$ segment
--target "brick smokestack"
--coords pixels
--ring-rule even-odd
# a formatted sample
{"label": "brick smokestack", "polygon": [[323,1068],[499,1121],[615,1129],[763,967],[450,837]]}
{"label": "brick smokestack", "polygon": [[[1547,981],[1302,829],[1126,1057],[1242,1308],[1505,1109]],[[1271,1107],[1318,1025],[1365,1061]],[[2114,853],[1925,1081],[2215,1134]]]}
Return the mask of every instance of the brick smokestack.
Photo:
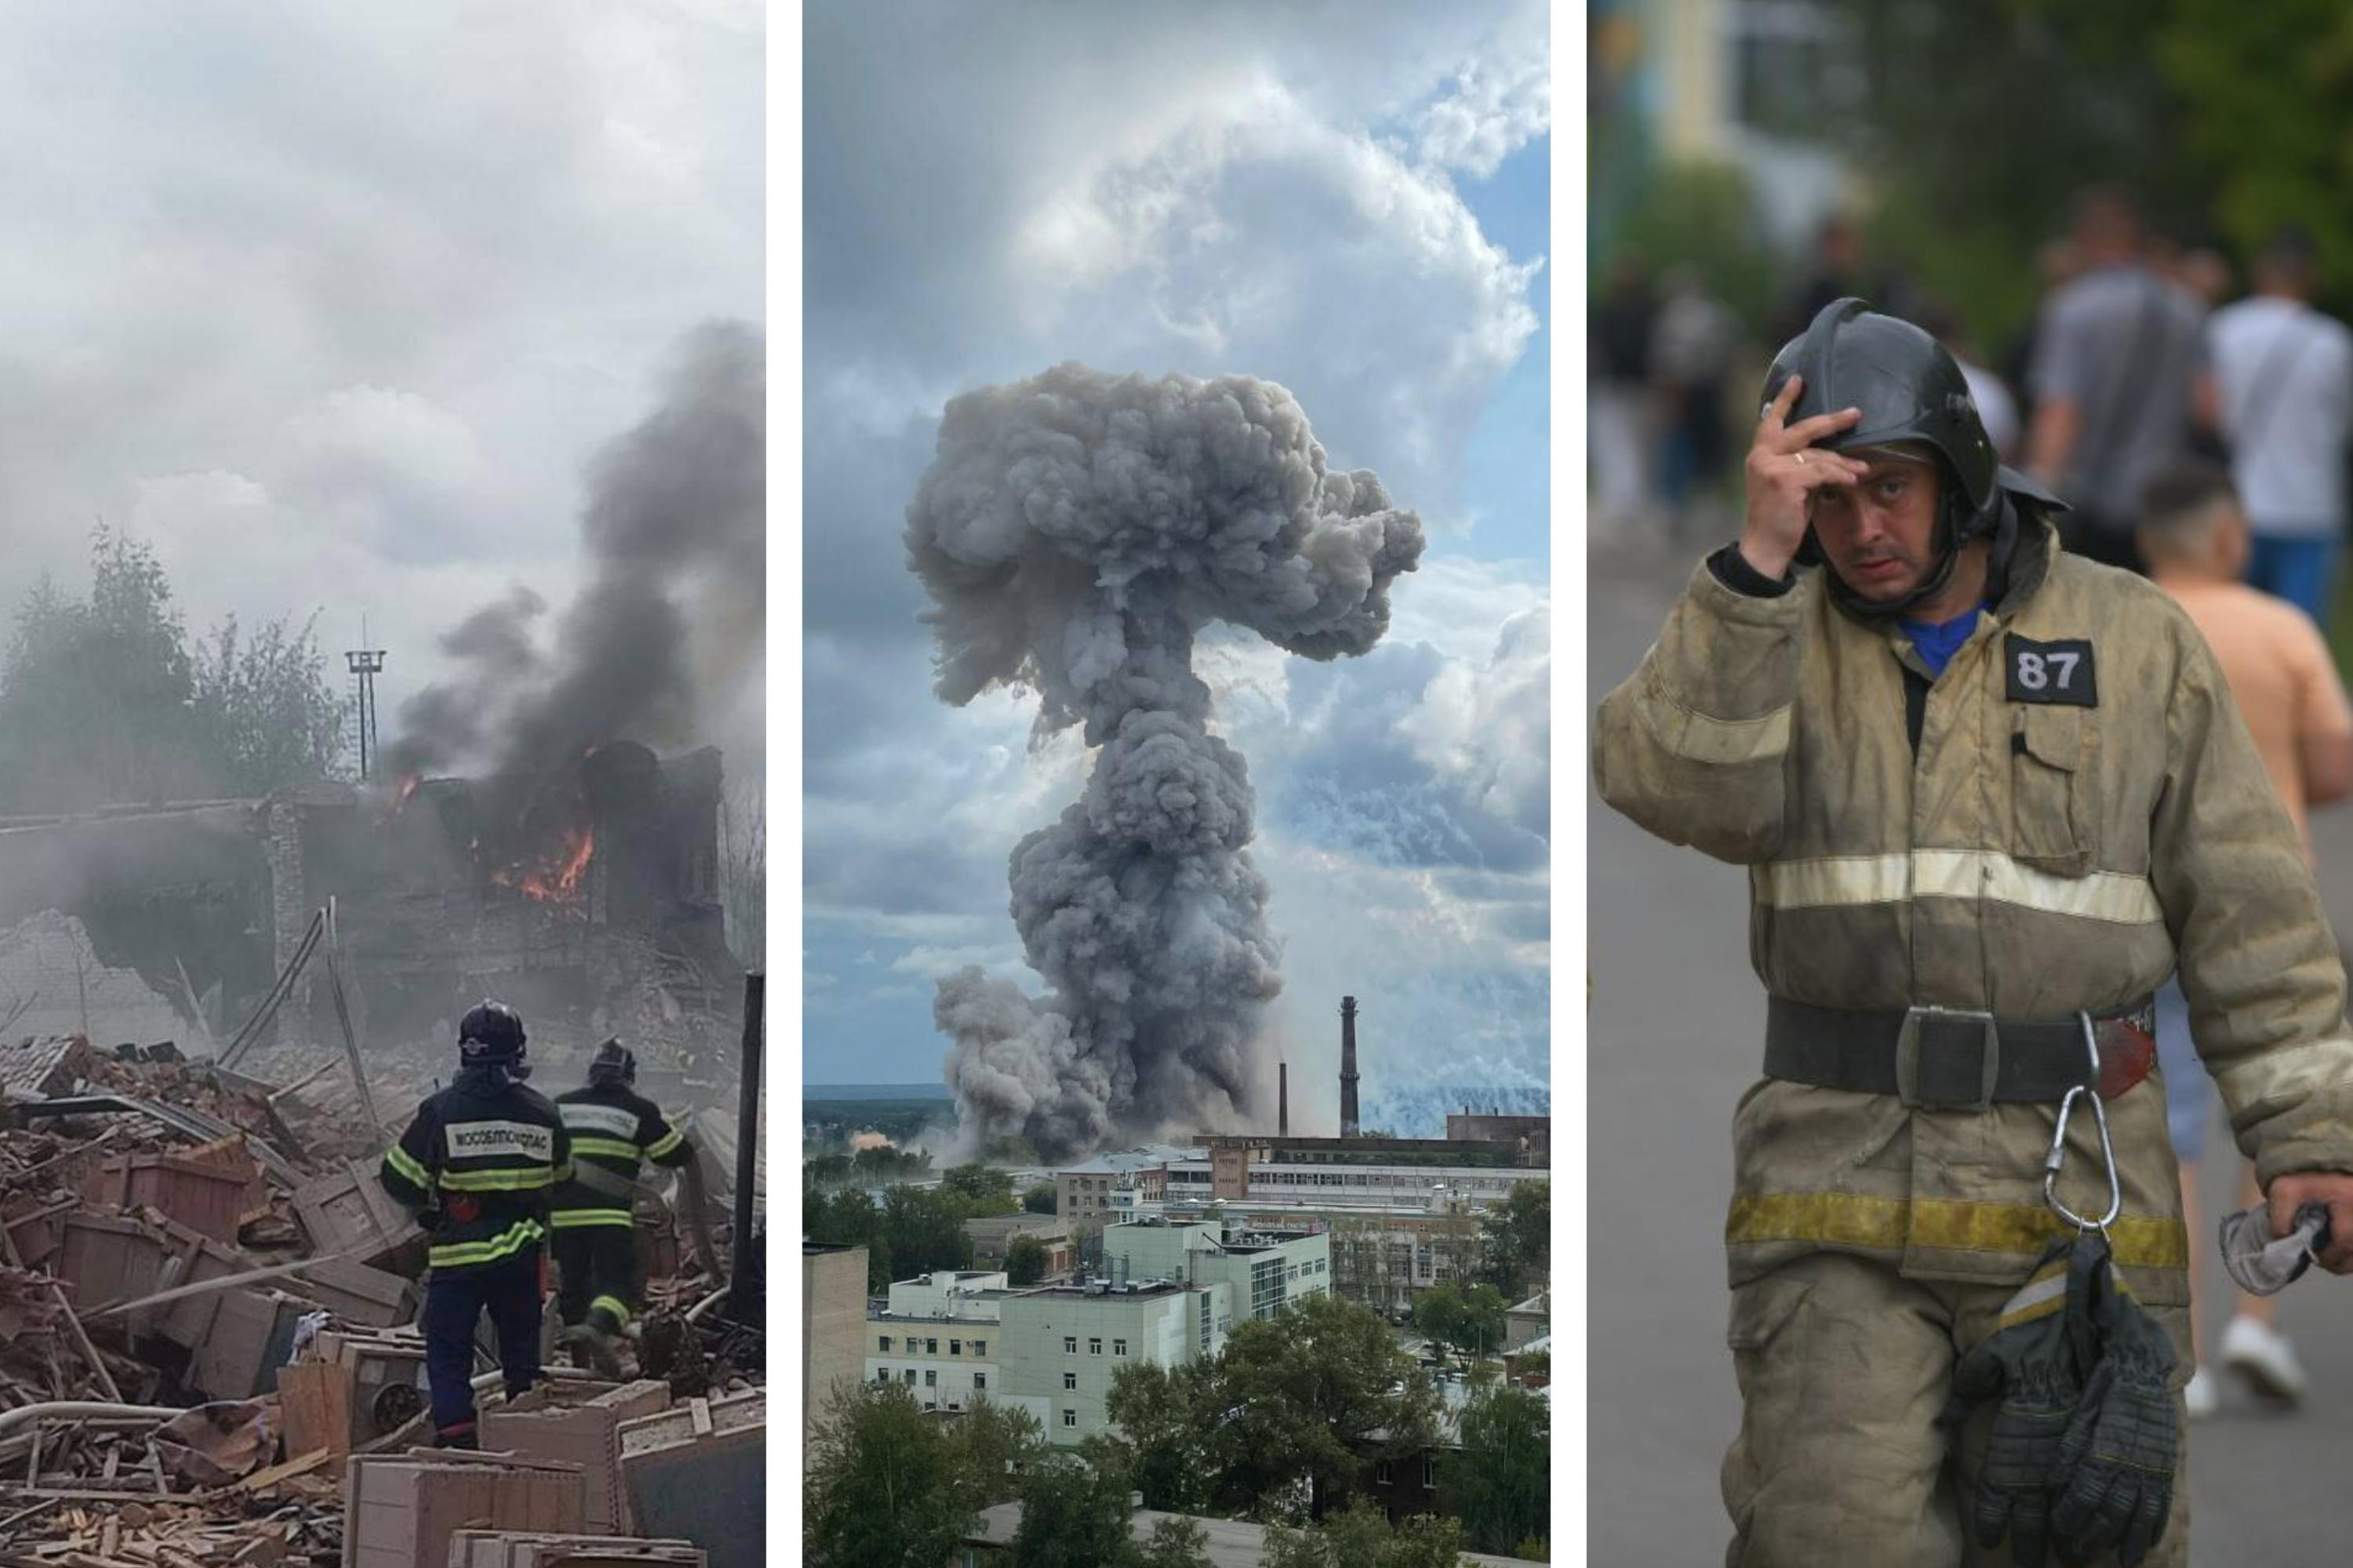
{"label": "brick smokestack", "polygon": [[1355,1027],[1357,1006],[1353,996],[1344,996],[1342,1004],[1341,1137],[1353,1138],[1359,1135],[1358,1097],[1358,1078]]}
{"label": "brick smokestack", "polygon": [[1287,1094],[1287,1063],[1278,1063],[1278,1137],[1288,1137]]}

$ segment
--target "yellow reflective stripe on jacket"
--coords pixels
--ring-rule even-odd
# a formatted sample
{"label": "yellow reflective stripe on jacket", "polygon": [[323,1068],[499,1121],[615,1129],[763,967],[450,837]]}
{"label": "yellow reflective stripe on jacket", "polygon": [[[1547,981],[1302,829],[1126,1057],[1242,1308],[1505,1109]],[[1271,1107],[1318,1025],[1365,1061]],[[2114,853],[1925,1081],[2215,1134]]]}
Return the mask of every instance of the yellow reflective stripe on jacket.
{"label": "yellow reflective stripe on jacket", "polygon": [[463,1266],[495,1262],[544,1238],[545,1231],[537,1221],[523,1219],[497,1236],[480,1242],[441,1244],[428,1247],[428,1266],[438,1267]]}
{"label": "yellow reflective stripe on jacket", "polygon": [[619,1327],[626,1328],[630,1320],[631,1314],[627,1305],[617,1298],[607,1295],[599,1295],[593,1299],[589,1307],[592,1311],[601,1309],[612,1316]]}
{"label": "yellow reflective stripe on jacket", "polygon": [[[2039,1255],[2052,1239],[2071,1228],[2046,1206],[1938,1199],[1897,1199],[1841,1192],[1773,1192],[1734,1196],[1725,1229],[1727,1244],[1799,1241],[1895,1250],[1908,1246],[1987,1253]],[[2126,1215],[2108,1227],[2113,1255],[2119,1266],[2180,1269],[2189,1264],[2188,1233],[2179,1220]]]}
{"label": "yellow reflective stripe on jacket", "polygon": [[622,1140],[589,1135],[575,1134],[571,1139],[570,1147],[573,1156],[592,1155],[628,1160],[633,1164],[638,1160],[639,1152],[636,1145]]}
{"label": "yellow reflective stripe on jacket", "polygon": [[1758,901],[1778,909],[1863,906],[1931,897],[1979,898],[2049,913],[2121,924],[2160,924],[2164,916],[2152,885],[2146,877],[2101,871],[2068,878],[2032,869],[2002,852],[1926,849],[1883,855],[1821,857],[1768,863],[1755,868]]}
{"label": "yellow reflective stripe on jacket", "polygon": [[670,1127],[663,1137],[648,1145],[644,1152],[647,1158],[659,1160],[676,1150],[683,1142],[683,1134],[677,1127]]}
{"label": "yellow reflective stripe on jacket", "polygon": [[634,1216],[629,1211],[602,1208],[559,1209],[551,1217],[551,1224],[556,1229],[566,1229],[609,1225],[634,1226]]}
{"label": "yellow reflective stripe on jacket", "polygon": [[403,1178],[421,1189],[430,1192],[434,1185],[433,1176],[420,1162],[396,1143],[385,1150],[384,1163]]}
{"label": "yellow reflective stripe on jacket", "polygon": [[2266,1107],[2353,1086],[2353,1039],[2334,1037],[2281,1049],[2210,1068],[2236,1122],[2241,1107],[2249,1107],[2250,1114],[2260,1115]]}
{"label": "yellow reflective stripe on jacket", "polygon": [[556,1177],[553,1168],[543,1166],[533,1169],[506,1169],[467,1171],[443,1171],[440,1175],[440,1185],[446,1190],[464,1192],[532,1191],[543,1189],[554,1184]]}

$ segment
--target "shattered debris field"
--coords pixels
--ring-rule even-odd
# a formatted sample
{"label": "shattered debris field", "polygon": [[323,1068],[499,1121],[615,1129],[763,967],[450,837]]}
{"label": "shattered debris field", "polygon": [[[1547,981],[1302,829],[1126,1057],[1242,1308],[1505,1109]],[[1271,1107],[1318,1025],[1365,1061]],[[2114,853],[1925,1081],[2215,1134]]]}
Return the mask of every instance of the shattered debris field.
{"label": "shattered debris field", "polygon": [[634,1203],[649,1290],[615,1379],[558,1362],[551,1291],[544,1381],[514,1403],[504,1401],[486,1322],[477,1358],[480,1453],[432,1449],[417,1318],[426,1237],[377,1183],[377,1160],[398,1128],[374,1125],[362,1102],[403,1119],[432,1087],[432,1057],[371,1054],[363,1097],[339,1048],[307,1054],[311,1070],[267,1082],[161,1045],[96,1047],[78,1033],[0,1042],[0,1565],[11,1568],[199,1568],[310,1564],[353,1568],[735,1568],[758,1563],[765,1380],[754,1255],[734,1275],[735,1086],[690,1086],[668,1104],[695,1147],[711,1203],[708,1241],[647,1185]]}

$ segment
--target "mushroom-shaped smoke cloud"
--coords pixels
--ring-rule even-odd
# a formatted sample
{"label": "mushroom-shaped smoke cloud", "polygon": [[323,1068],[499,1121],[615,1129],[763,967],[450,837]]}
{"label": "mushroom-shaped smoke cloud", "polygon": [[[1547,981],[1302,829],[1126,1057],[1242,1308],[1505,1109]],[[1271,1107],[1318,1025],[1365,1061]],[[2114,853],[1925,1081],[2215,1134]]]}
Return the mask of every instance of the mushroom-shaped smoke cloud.
{"label": "mushroom-shaped smoke cloud", "polygon": [[1190,1118],[1211,1124],[1250,1110],[1257,1077],[1247,1065],[1265,1006],[1280,991],[1279,945],[1267,927],[1268,886],[1248,857],[1255,805],[1242,757],[1208,731],[1210,692],[1190,668],[1195,633],[1212,620],[1249,628],[1287,651],[1320,660],[1367,652],[1387,630],[1390,584],[1416,566],[1424,542],[1417,515],[1395,507],[1372,472],[1335,472],[1288,390],[1250,377],[1112,376],[1070,363],[1020,384],[979,388],[947,404],[935,457],[908,512],[909,562],[932,595],[940,697],[958,705],[999,684],[1036,690],[1039,736],[1078,723],[1098,755],[1080,801],[1019,842],[1010,857],[1011,909],[1030,965],[1051,988],[1040,1001],[970,967],[939,983],[934,1020],[953,1040],[945,1069],[965,1133],[983,1143],[1021,1133],[1051,1160]]}

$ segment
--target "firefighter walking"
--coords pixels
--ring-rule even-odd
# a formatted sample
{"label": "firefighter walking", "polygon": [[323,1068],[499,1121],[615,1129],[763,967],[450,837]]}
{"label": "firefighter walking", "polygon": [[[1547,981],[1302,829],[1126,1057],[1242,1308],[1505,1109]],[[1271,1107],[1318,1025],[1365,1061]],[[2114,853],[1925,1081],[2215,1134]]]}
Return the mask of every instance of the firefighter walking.
{"label": "firefighter walking", "polygon": [[[1774,361],[1748,463],[1742,536],[1701,563],[1639,670],[1602,703],[1592,742],[1599,792],[1647,832],[1748,869],[1752,961],[1766,986],[1762,1077],[1736,1112],[1727,1241],[1731,1347],[1745,1414],[1722,1474],[1735,1564],[1926,1568],[2017,1560],[2186,1563],[2187,1237],[2147,1028],[2151,994],[2178,969],[2198,1041],[2283,1235],[2300,1203],[2326,1203],[2335,1221],[2323,1266],[2353,1270],[2353,1044],[2344,1017],[2345,979],[2305,857],[2211,654],[2181,611],[2141,579],[2061,550],[2054,497],[1998,464],[1958,368],[1926,333],[1847,299],[1830,305]],[[2061,1326],[2095,1328],[2105,1352],[2092,1381],[2054,1374],[2090,1364]]]}
{"label": "firefighter walking", "polygon": [[570,1168],[567,1136],[554,1104],[524,1086],[526,1033],[516,1012],[488,999],[468,1012],[459,1026],[459,1068],[451,1085],[427,1098],[382,1162],[379,1180],[395,1199],[418,1214],[429,1235],[427,1290],[420,1319],[437,1446],[478,1447],[472,1387],[477,1324],[487,1310],[496,1336],[506,1395],[513,1400],[540,1380],[543,1246],[551,1196]]}
{"label": "firefighter walking", "polygon": [[640,1307],[645,1276],[635,1230],[633,1205],[642,1160],[691,1173],[692,1150],[680,1130],[669,1125],[658,1105],[636,1091],[637,1065],[633,1053],[614,1038],[602,1044],[590,1063],[585,1086],[558,1097],[556,1104],[570,1139],[573,1165],[570,1179],[556,1191],[552,1222],[565,1342],[586,1350],[600,1373],[619,1375],[616,1345]]}

